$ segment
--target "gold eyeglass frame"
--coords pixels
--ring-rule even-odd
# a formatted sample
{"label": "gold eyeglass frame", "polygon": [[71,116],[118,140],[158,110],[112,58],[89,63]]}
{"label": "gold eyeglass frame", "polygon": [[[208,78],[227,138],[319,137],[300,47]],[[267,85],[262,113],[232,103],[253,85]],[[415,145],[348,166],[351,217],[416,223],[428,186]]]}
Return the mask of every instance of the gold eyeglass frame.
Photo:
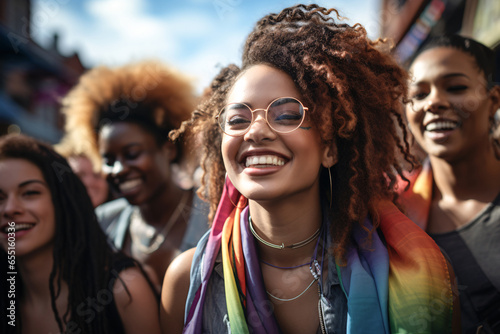
{"label": "gold eyeglass frame", "polygon": [[[271,101],[266,109],[260,108],[253,109],[245,103],[239,102],[235,102],[226,104],[218,113],[215,117],[217,123],[221,129],[225,134],[233,137],[237,137],[244,136],[250,129],[256,120],[253,114],[257,111],[265,111],[265,120],[268,126],[274,131],[278,133],[284,134],[292,132],[298,129],[302,125],[304,121],[306,116],[306,112],[309,108],[304,106],[302,102],[298,99],[294,97],[284,96],[286,97],[279,97]],[[294,100],[300,104],[304,112],[301,121],[297,127],[289,131],[280,131],[276,129],[269,123],[268,118],[268,111],[272,104],[281,99],[290,99]],[[237,104],[246,106],[250,111],[252,115],[252,120],[244,132],[236,135],[225,132],[219,120],[222,113],[226,108],[227,106]]]}

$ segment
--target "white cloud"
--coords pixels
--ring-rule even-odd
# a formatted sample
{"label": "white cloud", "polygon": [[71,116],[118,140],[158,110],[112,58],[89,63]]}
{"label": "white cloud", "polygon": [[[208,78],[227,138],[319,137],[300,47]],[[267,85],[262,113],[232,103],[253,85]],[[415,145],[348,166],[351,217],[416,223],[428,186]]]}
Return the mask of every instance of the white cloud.
{"label": "white cloud", "polygon": [[34,11],[39,19],[34,30],[34,38],[47,48],[51,42],[52,34],[57,31],[61,35],[60,42],[60,49],[63,54],[70,54],[77,50],[86,66],[105,65],[114,66],[147,58],[163,59],[181,68],[192,69],[192,62],[185,63],[187,58],[191,59],[193,55],[185,56],[185,49],[192,49],[196,53],[205,51],[198,49],[199,45],[193,46],[187,45],[194,39],[208,40],[214,31],[214,22],[208,16],[201,12],[170,12],[161,17],[153,17],[145,12],[144,1],[134,0],[125,1],[113,0],[93,0],[84,3],[85,15],[72,12],[70,6],[60,5],[56,8],[47,8],[47,1],[34,1]]}
{"label": "white cloud", "polygon": [[[200,93],[218,71],[217,64],[226,65],[231,62],[239,63],[242,45],[253,24],[263,15],[270,12],[271,4],[261,5],[249,12],[242,11],[243,0],[223,0],[233,5],[221,16],[214,6],[205,6],[208,0],[189,0],[190,4],[180,11],[173,3],[166,12],[151,14],[146,7],[149,1],[139,0],[89,0],[83,3],[83,13],[77,13],[74,9],[74,3],[69,0],[34,0],[33,17],[38,19],[32,25],[35,39],[45,46],[49,45],[52,33],[56,31],[60,33],[60,51],[68,55],[77,50],[85,66],[105,65],[116,66],[146,58],[154,58],[163,60],[197,79]],[[343,14],[351,19],[348,23],[360,22],[365,25],[370,37],[377,37],[378,31],[377,10],[372,1],[353,0],[339,5]],[[281,1],[281,7],[287,6],[286,1]],[[216,3],[212,0],[208,4]]]}
{"label": "white cloud", "polygon": [[164,22],[146,15],[145,14],[144,2],[137,0],[119,1],[121,0],[93,0],[85,3],[85,7],[88,11],[94,21],[105,29],[118,34],[122,37],[127,37],[131,39],[150,38],[159,34],[163,30]]}
{"label": "white cloud", "polygon": [[[180,69],[195,79],[200,92],[211,80],[218,71],[217,64],[226,65],[231,62],[236,62],[239,57],[239,47],[242,43],[247,32],[236,29],[229,31],[224,31],[225,35],[222,39],[218,30],[222,23],[213,18],[213,13],[205,13],[195,10],[170,12],[159,18],[152,17],[146,13],[146,9],[139,0],[128,1],[126,7],[121,7],[121,1],[113,0],[100,1],[95,0],[88,3],[87,7],[94,23],[94,38],[82,42],[88,57],[95,64],[117,65],[146,58],[159,58]],[[104,39],[103,35],[109,37]]]}

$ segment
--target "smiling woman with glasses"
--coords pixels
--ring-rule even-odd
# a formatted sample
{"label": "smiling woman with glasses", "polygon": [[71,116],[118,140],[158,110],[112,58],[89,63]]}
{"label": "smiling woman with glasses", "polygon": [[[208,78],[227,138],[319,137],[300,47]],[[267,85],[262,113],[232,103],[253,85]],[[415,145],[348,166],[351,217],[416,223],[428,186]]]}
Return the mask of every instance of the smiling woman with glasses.
{"label": "smiling woman with glasses", "polygon": [[211,93],[196,109],[191,119],[170,135],[174,138],[191,133],[202,139],[203,186],[200,194],[205,195],[211,206],[211,231],[202,238],[196,248],[181,254],[167,270],[162,291],[161,321],[164,333],[323,333],[458,333],[457,308],[454,304],[454,276],[443,255],[429,236],[401,213],[393,203],[395,181],[406,163],[413,164],[402,116],[402,102],[406,97],[406,73],[384,49],[385,43],[369,41],[363,28],[335,22],[337,11],[312,5],[299,5],[263,17],[246,40],[241,67],[229,65],[215,78],[207,91]]}

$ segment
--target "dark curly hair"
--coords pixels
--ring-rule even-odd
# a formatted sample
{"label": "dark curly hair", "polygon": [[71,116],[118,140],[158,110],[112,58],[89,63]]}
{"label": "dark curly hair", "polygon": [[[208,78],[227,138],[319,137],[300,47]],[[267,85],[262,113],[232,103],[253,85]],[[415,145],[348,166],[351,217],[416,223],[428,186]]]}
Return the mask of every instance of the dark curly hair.
{"label": "dark curly hair", "polygon": [[[297,5],[284,9],[281,13],[268,15],[261,19],[247,38],[244,48],[241,69],[234,65],[224,67],[208,89],[211,94],[199,106],[192,116],[179,130],[170,134],[173,140],[187,129],[204,137],[202,167],[205,173],[200,194],[210,201],[212,218],[221,195],[225,173],[220,146],[222,136],[214,116],[225,103],[225,97],[240,74],[247,69],[258,64],[265,64],[283,71],[292,78],[311,113],[311,117],[325,145],[337,149],[338,163],[331,168],[333,180],[333,204],[330,210],[331,230],[336,245],[335,252],[342,259],[354,223],[361,223],[367,215],[371,215],[377,227],[376,203],[381,199],[395,199],[394,185],[398,175],[403,178],[402,171],[407,164],[413,167],[416,162],[410,151],[406,126],[403,120],[403,103],[407,98],[407,74],[389,53],[390,49],[385,40],[370,41],[364,28],[359,23],[352,26],[335,21],[329,14],[334,13],[341,20],[337,11],[313,5]],[[320,178],[323,197],[330,197],[328,169],[323,169]]]}
{"label": "dark curly hair", "polygon": [[[75,155],[83,154],[89,157],[93,164],[96,171],[100,170],[102,162],[98,149],[97,139],[99,130],[105,125],[118,122],[126,122],[138,124],[154,137],[159,147],[168,140],[168,132],[179,127],[181,122],[189,118],[197,102],[197,98],[191,80],[174,68],[158,61],[148,60],[113,68],[103,66],[95,67],[80,78],[78,84],[62,99],[62,112],[65,116],[65,135],[57,147],[62,152],[70,152]],[[176,161],[182,160],[186,149],[182,142],[178,142]]]}
{"label": "dark curly hair", "polygon": [[[49,146],[30,137],[15,134],[0,137],[0,160],[12,158],[22,159],[31,162],[40,169],[49,188],[54,206],[55,222],[53,265],[47,285],[50,290],[52,311],[61,331],[71,322],[84,333],[106,333],[116,331],[116,324],[108,319],[115,314],[107,307],[105,312],[98,312],[91,322],[87,320],[81,310],[82,303],[89,297],[97,296],[99,291],[109,288],[111,282],[118,278],[128,293],[127,286],[116,275],[115,268],[127,263],[138,267],[149,282],[153,292],[154,288],[141,266],[134,260],[111,248],[104,233],[99,226],[91,201],[82,182],[73,172],[65,159]],[[56,300],[60,293],[62,280],[69,286],[68,307],[64,314],[59,314],[56,305]],[[16,300],[22,300],[22,278],[18,272],[16,276]],[[0,297],[1,314],[6,318],[7,302],[7,292]],[[7,252],[0,248],[0,263],[7,269]],[[21,332],[22,320],[18,308],[16,322],[16,331]],[[7,321],[3,321],[0,332],[7,333],[13,328],[7,325]],[[0,278],[5,282],[6,271],[1,270]]]}

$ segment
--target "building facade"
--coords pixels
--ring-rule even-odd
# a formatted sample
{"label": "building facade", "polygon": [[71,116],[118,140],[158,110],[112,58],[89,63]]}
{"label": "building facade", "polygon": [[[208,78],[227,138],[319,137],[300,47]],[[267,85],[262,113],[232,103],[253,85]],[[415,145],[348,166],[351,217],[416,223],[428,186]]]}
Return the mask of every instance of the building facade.
{"label": "building facade", "polygon": [[1,0],[0,5],[0,135],[15,132],[20,132],[32,136],[50,143],[56,143],[60,139],[63,129],[63,121],[60,111],[60,99],[77,81],[79,77],[85,70],[76,53],[70,56],[64,56],[59,53],[57,48],[58,36],[54,34],[53,43],[50,49],[45,49],[33,41],[31,37],[31,0]]}
{"label": "building facade", "polygon": [[500,61],[500,1],[496,0],[382,0],[381,21],[381,36],[392,38],[396,46],[396,53],[402,63],[410,59],[428,37],[449,33],[454,33],[473,38],[493,49],[497,56],[497,78],[499,77]]}

